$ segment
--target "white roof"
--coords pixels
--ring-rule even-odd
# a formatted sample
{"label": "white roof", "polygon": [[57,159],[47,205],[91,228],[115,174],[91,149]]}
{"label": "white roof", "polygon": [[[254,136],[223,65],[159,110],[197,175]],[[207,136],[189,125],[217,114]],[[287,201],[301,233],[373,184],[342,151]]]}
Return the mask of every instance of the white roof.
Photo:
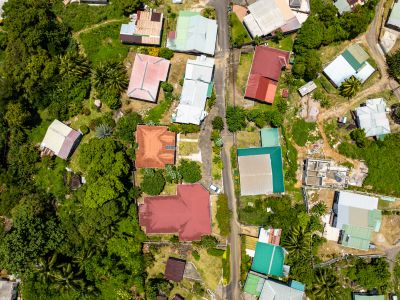
{"label": "white roof", "polygon": [[366,105],[358,108],[356,110],[358,124],[360,128],[364,129],[367,137],[377,136],[390,133],[390,126],[389,121],[386,114],[386,104],[383,98],[378,98],[376,99],[371,99],[366,101]]}
{"label": "white roof", "polygon": [[246,255],[253,258],[255,255],[255,250],[247,249],[245,249]]}
{"label": "white roof", "polygon": [[356,74],[356,70],[352,67],[342,55],[340,55],[327,66],[324,70],[324,72],[334,84],[338,87],[347,79]]}
{"label": "white roof", "polygon": [[207,114],[204,110],[208,94],[209,86],[213,78],[214,60],[213,58],[208,58],[204,56],[196,57],[196,60],[188,60],[186,68],[185,78],[179,104],[177,108],[175,122],[199,125]]}
{"label": "white roof", "polygon": [[0,280],[0,300],[7,300],[16,299],[17,293],[17,285],[19,285],[15,282],[12,282],[4,280]]}
{"label": "white roof", "polygon": [[396,26],[396,27],[400,28],[400,3],[398,2],[396,2],[393,6],[393,7],[388,20],[387,23],[390,25]]}
{"label": "white roof", "polygon": [[375,72],[375,70],[368,62],[364,62],[363,66],[362,66],[354,76],[363,83]]}
{"label": "white roof", "polygon": [[248,6],[248,9],[251,13],[244,18],[244,22],[249,31],[253,37],[258,36],[262,36],[267,35],[279,28],[285,25],[285,19],[282,13],[275,0],[258,0],[258,1]]}
{"label": "white roof", "polygon": [[378,208],[378,198],[351,192],[347,191],[339,191],[338,202],[338,208],[337,215],[336,228],[342,229],[342,226],[346,224],[350,225],[361,226],[365,227],[365,225],[368,225],[368,211],[370,211]]}
{"label": "white roof", "polygon": [[136,29],[136,27],[135,22],[130,22],[127,24],[123,24],[121,25],[120,34],[123,35],[133,35]]}
{"label": "white roof", "polygon": [[304,295],[304,292],[292,288],[284,283],[279,283],[268,278],[265,282],[259,298],[259,300],[302,300]]}
{"label": "white roof", "polygon": [[268,154],[259,155],[239,156],[238,159],[240,177],[240,181],[241,195],[251,195],[272,194],[273,192],[272,169],[270,155]]}
{"label": "white roof", "polygon": [[310,81],[304,85],[298,89],[298,90],[301,95],[302,96],[306,95],[311,92],[317,88],[317,85],[312,81]]}
{"label": "white roof", "polygon": [[1,18],[3,13],[3,9],[2,8],[5,2],[7,2],[7,0],[0,0],[0,20],[3,18]]}

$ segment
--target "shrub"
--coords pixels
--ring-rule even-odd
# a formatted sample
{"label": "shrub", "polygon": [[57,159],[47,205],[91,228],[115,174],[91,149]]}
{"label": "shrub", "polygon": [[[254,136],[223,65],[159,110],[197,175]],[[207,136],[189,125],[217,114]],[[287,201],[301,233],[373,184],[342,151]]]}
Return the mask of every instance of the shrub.
{"label": "shrub", "polygon": [[246,126],[246,114],[244,109],[240,107],[238,107],[228,106],[226,114],[227,122],[228,127],[229,131],[234,132],[244,129]]}
{"label": "shrub", "polygon": [[160,50],[158,54],[158,56],[169,60],[173,57],[174,53],[171,49],[163,47],[161,48],[160,49]]}
{"label": "shrub", "polygon": [[89,126],[83,125],[81,126],[80,127],[80,132],[84,135],[88,134],[90,130],[88,127]]}
{"label": "shrub", "polygon": [[172,93],[173,89],[172,83],[171,85],[169,82],[162,82],[161,84],[161,88],[162,88],[164,92],[171,93]]}
{"label": "shrub", "polygon": [[202,179],[201,169],[200,165],[197,162],[193,161],[186,160],[182,160],[178,168],[179,173],[182,175],[183,181],[189,183],[193,183],[197,182]]}
{"label": "shrub", "polygon": [[363,148],[367,146],[368,140],[367,140],[365,131],[363,129],[357,128],[358,129],[354,129],[350,134],[350,136],[354,141],[358,147]]}
{"label": "shrub", "polygon": [[213,119],[212,124],[212,128],[216,130],[221,131],[224,129],[224,122],[222,118],[223,117],[217,116]]}
{"label": "shrub", "polygon": [[82,112],[84,115],[89,116],[91,113],[90,109],[87,107],[83,107]]}
{"label": "shrub", "polygon": [[192,253],[193,258],[197,261],[201,260],[200,259],[200,254],[197,252],[199,251],[193,250]]}
{"label": "shrub", "polygon": [[174,124],[169,125],[169,130],[173,132],[185,134],[192,133],[196,133],[200,131],[200,127],[199,125],[189,124],[178,124],[174,123]]}
{"label": "shrub", "polygon": [[193,244],[202,248],[208,249],[213,248],[215,248],[218,244],[218,240],[213,236],[209,235],[207,236],[203,236],[200,241],[194,242],[193,243]]}
{"label": "shrub", "polygon": [[210,249],[207,249],[207,253],[212,256],[216,256],[219,257],[223,256],[223,255],[225,251],[221,249],[212,248],[208,248]]}
{"label": "shrub", "polygon": [[216,219],[218,223],[218,226],[220,230],[220,234],[223,236],[228,236],[230,233],[230,222],[232,214],[231,210],[229,209],[228,200],[227,196],[224,194],[220,194],[219,196],[218,194],[217,205],[217,210]]}
{"label": "shrub", "polygon": [[140,186],[142,191],[150,195],[158,195],[163,191],[165,184],[165,180],[162,174],[161,170],[146,169],[144,175],[143,180]]}
{"label": "shrub", "polygon": [[130,112],[119,119],[118,123],[117,123],[115,132],[115,136],[122,141],[126,142],[131,143],[134,141],[134,135],[138,124],[142,123],[143,121],[141,115],[135,112]]}

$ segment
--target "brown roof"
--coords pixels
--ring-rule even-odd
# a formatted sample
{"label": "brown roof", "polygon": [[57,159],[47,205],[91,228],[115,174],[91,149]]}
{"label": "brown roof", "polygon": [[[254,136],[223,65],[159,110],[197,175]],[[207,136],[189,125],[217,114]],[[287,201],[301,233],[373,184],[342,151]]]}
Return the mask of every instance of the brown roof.
{"label": "brown roof", "polygon": [[183,279],[183,276],[186,264],[186,261],[179,259],[170,257],[167,262],[165,273],[165,278],[172,281],[179,282]]}
{"label": "brown roof", "polygon": [[168,298],[167,297],[162,295],[158,295],[156,298],[156,300],[168,300]]}
{"label": "brown roof", "polygon": [[156,126],[138,125],[136,133],[136,140],[138,144],[138,149],[136,153],[136,160],[135,164],[137,168],[165,168],[166,164],[175,164],[176,140],[176,135],[174,132],[170,132],[166,126]]}

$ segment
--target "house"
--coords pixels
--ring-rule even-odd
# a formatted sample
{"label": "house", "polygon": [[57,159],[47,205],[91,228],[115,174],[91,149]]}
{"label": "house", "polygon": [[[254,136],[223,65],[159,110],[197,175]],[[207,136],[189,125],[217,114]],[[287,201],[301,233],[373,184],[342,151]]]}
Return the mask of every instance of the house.
{"label": "house", "polygon": [[[304,291],[304,286],[300,283],[294,286],[289,285],[284,282],[279,281],[271,279],[267,279],[264,284],[260,295],[259,300],[301,300],[306,299]],[[300,285],[302,286],[303,290],[299,289]]]}
{"label": "house", "polygon": [[277,229],[269,228],[267,229],[261,228],[259,232],[259,236],[258,238],[246,235],[245,238],[245,249],[246,255],[251,256],[249,257],[254,257],[257,243],[258,242],[266,243],[274,245],[279,245],[282,232],[282,230],[281,229]]}
{"label": "house", "polygon": [[312,81],[310,81],[298,89],[299,94],[303,97],[308,94],[315,90],[317,87],[317,85]]}
{"label": "house", "polygon": [[245,93],[245,97],[267,103],[272,104],[274,101],[276,91],[281,72],[289,63],[290,52],[264,46],[256,46],[251,69],[248,79]]}
{"label": "house", "polygon": [[283,174],[282,151],[280,146],[278,130],[273,128],[266,128],[261,130],[261,141],[262,147],[252,148],[242,148],[237,150],[240,179],[241,195],[256,195],[278,193],[284,193],[284,179]]}
{"label": "house", "polygon": [[216,20],[208,19],[202,16],[198,12],[186,11],[180,11],[177,22],[176,31],[168,33],[167,42],[167,47],[172,50],[180,52],[201,53],[214,56],[215,51],[217,32],[217,24]]}
{"label": "house", "polygon": [[366,137],[374,137],[383,138],[383,136],[391,132],[389,121],[386,112],[387,108],[385,100],[382,98],[378,98],[376,99],[371,99],[366,101],[365,105],[361,106],[356,109],[356,121],[358,126],[365,131]]}
{"label": "house", "polygon": [[143,227],[146,234],[178,234],[180,241],[193,241],[200,240],[202,236],[211,234],[210,197],[209,192],[200,184],[179,184],[177,187],[177,194],[169,196],[156,196],[144,198],[144,203],[139,205],[139,224]]}
{"label": "house", "polygon": [[170,65],[170,61],[163,58],[148,55],[140,54],[136,54],[134,63],[127,92],[128,97],[147,101],[156,103],[157,101],[159,91],[160,83],[166,80],[167,78]]}
{"label": "house", "polygon": [[341,86],[343,82],[353,76],[359,80],[363,83],[376,71],[368,62],[369,56],[362,47],[358,44],[354,44],[349,47],[323,70],[324,73],[333,84],[337,87]]}
{"label": "house", "polygon": [[292,10],[290,6],[291,4],[294,10],[299,10],[302,2],[307,3],[309,2],[307,1],[269,0],[259,0],[248,6],[249,15],[245,16],[243,22],[253,39],[257,36],[262,37],[273,33],[278,30],[285,32],[293,32],[300,28],[302,23],[307,19],[308,15],[304,13],[305,17],[301,17]]}
{"label": "house", "polygon": [[177,282],[178,282],[182,281],[185,269],[186,264],[186,260],[176,259],[178,258],[169,257],[166,266],[165,274],[165,278],[172,281]]}
{"label": "house", "polygon": [[352,295],[352,299],[355,300],[384,300],[385,298],[385,296],[383,295],[371,295],[359,293],[353,293]]}
{"label": "house", "polygon": [[81,134],[58,120],[54,120],[48,128],[44,138],[40,146],[41,151],[41,155],[55,155],[65,160],[67,159],[78,144],[81,138]]}
{"label": "house", "polygon": [[149,45],[160,45],[163,25],[163,14],[153,11],[139,11],[135,14],[133,14],[131,21],[127,24],[122,24],[120,32],[120,39],[122,43],[132,44]]}
{"label": "house", "polygon": [[395,2],[390,13],[390,15],[387,21],[386,26],[396,30],[399,31],[400,31],[400,4],[399,2]]}
{"label": "house", "polygon": [[364,195],[347,191],[340,191],[335,194],[332,216],[332,226],[341,232],[339,240],[343,246],[363,250],[368,250],[373,232],[379,232],[382,220],[382,214],[380,210],[378,210],[378,198]]}
{"label": "house", "polygon": [[18,283],[1,279],[0,282],[0,299],[3,300],[17,300],[18,296]]}
{"label": "house", "polygon": [[342,188],[347,187],[349,178],[349,168],[344,166],[337,165],[331,160],[324,159],[306,158],[304,166],[304,184],[308,186],[330,188]]}
{"label": "house", "polygon": [[179,104],[173,116],[173,122],[179,123],[199,125],[206,116],[205,106],[207,98],[212,95],[213,85],[214,59],[203,55],[198,57],[194,60],[188,59],[186,67],[185,76],[181,95]]}
{"label": "house", "polygon": [[168,127],[164,126],[156,126],[138,125],[136,132],[136,141],[138,145],[138,148],[136,152],[136,157],[135,164],[136,168],[159,168],[163,169],[167,165],[175,165],[176,143],[176,133],[168,131]]}
{"label": "house", "polygon": [[337,0],[334,2],[334,6],[338,9],[339,14],[341,15],[346,12],[351,12],[352,10],[352,9],[348,1],[346,0]]}
{"label": "house", "polygon": [[261,274],[281,277],[285,275],[284,270],[285,251],[282,247],[274,245],[261,242],[257,242],[256,247],[255,253],[252,264],[251,269],[253,271]]}

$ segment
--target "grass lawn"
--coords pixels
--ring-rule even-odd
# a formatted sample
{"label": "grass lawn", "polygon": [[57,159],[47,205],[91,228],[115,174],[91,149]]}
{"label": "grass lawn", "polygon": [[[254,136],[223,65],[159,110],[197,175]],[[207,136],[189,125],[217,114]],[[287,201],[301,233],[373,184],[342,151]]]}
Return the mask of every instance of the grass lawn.
{"label": "grass lawn", "polygon": [[312,142],[318,139],[318,136],[313,135],[316,129],[316,124],[307,122],[302,119],[297,119],[293,124],[291,132],[293,138],[297,145],[298,145],[303,147],[308,141]]}
{"label": "grass lawn", "polygon": [[353,42],[350,41],[345,41],[341,42],[338,42],[330,44],[331,45],[321,47],[318,51],[319,51],[321,55],[320,56],[323,67],[324,66],[332,61],[337,56],[346,48]]}
{"label": "grass lawn", "polygon": [[129,46],[122,44],[119,39],[119,35],[121,24],[125,22],[123,21],[114,23],[99,27],[88,32],[83,33],[79,35],[79,40],[89,60],[93,63],[98,63],[111,60],[122,61],[125,59],[129,51]]}
{"label": "grass lawn", "polygon": [[180,141],[179,144],[179,155],[184,156],[188,156],[199,152],[198,141],[190,142],[186,142]]}
{"label": "grass lawn", "polygon": [[231,34],[230,39],[232,44],[239,46],[252,41],[252,40],[248,33],[246,29],[235,13],[230,13],[229,16],[230,26],[231,30]]}
{"label": "grass lawn", "polygon": [[65,197],[65,193],[66,193],[68,189],[64,183],[64,177],[66,162],[60,158],[56,157],[52,168],[48,168],[42,165],[34,179],[35,185],[41,189],[49,192],[53,195],[60,200]]}
{"label": "grass lawn", "polygon": [[269,40],[268,42],[268,46],[275,48],[282,49],[280,50],[292,51],[294,42],[294,35],[292,34],[290,35],[285,35],[283,39],[282,39],[277,43],[272,40]]}
{"label": "grass lawn", "polygon": [[253,54],[251,53],[243,53],[245,54],[241,54],[240,61],[237,72],[237,86],[240,91],[244,94],[247,82],[248,76],[250,71],[253,58]]}
{"label": "grass lawn", "polygon": [[190,260],[196,267],[201,276],[204,281],[205,285],[212,290],[216,290],[217,286],[221,282],[222,272],[222,261],[221,257],[217,257],[209,255],[206,249],[196,249],[200,255],[200,259],[197,261],[193,258]]}
{"label": "grass lawn", "polygon": [[237,132],[237,147],[239,148],[256,147],[261,146],[260,139],[260,133],[259,131],[249,132],[243,131],[239,131],[241,132]]}
{"label": "grass lawn", "polygon": [[170,108],[174,100],[170,99],[165,99],[161,101],[157,104],[157,105],[150,109],[146,114],[144,118],[145,123],[152,122],[156,124],[159,124],[164,115]]}

